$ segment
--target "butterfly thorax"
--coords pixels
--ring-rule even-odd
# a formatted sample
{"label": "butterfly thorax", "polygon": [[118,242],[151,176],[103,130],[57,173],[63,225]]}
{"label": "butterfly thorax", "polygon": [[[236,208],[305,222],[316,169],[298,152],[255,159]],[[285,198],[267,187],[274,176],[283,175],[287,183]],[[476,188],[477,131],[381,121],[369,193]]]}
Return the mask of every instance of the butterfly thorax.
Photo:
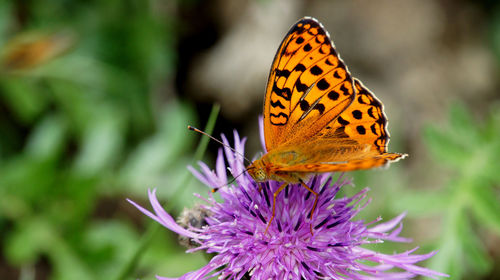
{"label": "butterfly thorax", "polygon": [[[250,176],[257,182],[268,181],[266,180],[282,181],[292,183],[297,183],[301,179],[305,179],[309,173],[299,172],[286,172],[280,171],[282,165],[274,163],[269,160],[273,153],[269,153],[264,155],[261,159],[256,160],[246,168]],[[285,155],[281,155],[281,157],[288,157]]]}

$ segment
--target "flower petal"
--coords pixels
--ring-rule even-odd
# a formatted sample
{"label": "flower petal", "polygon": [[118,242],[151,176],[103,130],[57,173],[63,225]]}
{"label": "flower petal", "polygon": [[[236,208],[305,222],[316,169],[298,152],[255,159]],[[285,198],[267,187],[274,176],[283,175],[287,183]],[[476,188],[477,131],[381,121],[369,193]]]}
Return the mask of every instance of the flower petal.
{"label": "flower petal", "polygon": [[181,235],[191,238],[199,238],[198,234],[192,232],[185,229],[177,224],[173,218],[164,210],[158,201],[155,195],[156,189],[151,190],[153,191],[148,191],[149,198],[155,214],[152,213],[131,200],[127,199],[127,201],[133,205],[146,215],[159,223],[165,227]]}

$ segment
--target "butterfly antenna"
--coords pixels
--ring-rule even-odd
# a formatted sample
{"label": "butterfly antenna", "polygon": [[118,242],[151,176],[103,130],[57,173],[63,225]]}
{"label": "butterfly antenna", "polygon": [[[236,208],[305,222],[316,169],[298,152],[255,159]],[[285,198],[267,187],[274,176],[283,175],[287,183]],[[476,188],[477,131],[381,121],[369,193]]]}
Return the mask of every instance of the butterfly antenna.
{"label": "butterfly antenna", "polygon": [[245,170],[236,176],[235,176],[226,184],[222,185],[218,187],[212,188],[211,191],[213,193],[217,192],[219,189],[225,186],[229,186],[231,184],[235,181],[236,181],[237,178],[242,175],[250,169],[252,168],[246,168]]}
{"label": "butterfly antenna", "polygon": [[240,153],[233,148],[228,145],[217,139],[205,132],[192,126],[188,125],[188,129],[199,133],[204,135],[215,141],[220,144],[230,149],[235,153],[243,157],[244,160],[250,164],[251,164],[251,161],[247,159],[244,155]]}

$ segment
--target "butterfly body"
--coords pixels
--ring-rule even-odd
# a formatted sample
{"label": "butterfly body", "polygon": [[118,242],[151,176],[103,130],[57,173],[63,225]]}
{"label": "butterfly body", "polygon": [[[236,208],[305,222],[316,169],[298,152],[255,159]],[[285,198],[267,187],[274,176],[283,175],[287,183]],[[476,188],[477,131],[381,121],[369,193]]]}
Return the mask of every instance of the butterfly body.
{"label": "butterfly body", "polygon": [[306,179],[310,174],[322,172],[347,171],[370,168],[372,164],[375,166],[382,165],[391,158],[399,158],[401,154],[387,154],[383,156],[374,151],[370,151],[370,146],[365,144],[343,143],[321,139],[288,146],[280,147],[270,151],[259,159],[254,161],[247,169],[250,175],[257,181],[264,181],[268,180],[283,181],[291,183],[297,183],[301,179]]}
{"label": "butterfly body", "polygon": [[256,181],[260,182],[269,180],[282,181],[292,183],[298,183],[300,179],[305,179],[309,173],[305,172],[288,172],[280,171],[285,167],[290,166],[290,164],[303,162],[306,158],[304,156],[293,150],[285,151],[281,153],[274,152],[266,154],[260,159],[254,161],[247,169],[249,173]]}

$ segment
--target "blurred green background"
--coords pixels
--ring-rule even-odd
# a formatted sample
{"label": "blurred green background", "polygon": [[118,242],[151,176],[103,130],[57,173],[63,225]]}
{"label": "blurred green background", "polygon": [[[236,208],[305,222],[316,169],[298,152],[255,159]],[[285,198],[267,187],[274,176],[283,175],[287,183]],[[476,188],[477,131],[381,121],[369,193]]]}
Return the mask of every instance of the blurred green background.
{"label": "blurred green background", "polygon": [[[200,137],[185,128],[189,124],[204,128],[210,115],[217,116],[217,103],[222,106],[212,135],[230,134],[234,128],[249,139],[247,158],[258,154],[260,148],[257,119],[261,109],[267,75],[276,49],[287,30],[298,19],[307,15],[317,17],[330,32],[339,52],[351,71],[384,102],[392,136],[390,151],[409,153],[410,157],[388,169],[353,172],[355,187],[344,190],[347,195],[369,186],[374,201],[364,210],[362,218],[369,220],[381,215],[385,220],[407,210],[403,235],[414,238],[415,243],[373,245],[384,252],[403,251],[422,244],[419,254],[439,249],[438,254],[423,265],[450,274],[452,279],[500,279],[500,85],[499,81],[500,45],[500,5],[495,1],[451,1],[447,0],[377,1],[265,1],[221,0],[213,1],[111,0],[105,1],[61,0],[41,1],[0,1],[0,279],[154,279],[154,275],[179,276],[206,263],[206,257],[201,254],[185,254],[175,235],[165,229],[157,227],[124,199],[130,198],[147,207],[147,188],[155,188],[173,216],[197,202],[192,192],[206,193],[207,189],[189,175],[185,166],[196,163],[204,147],[195,155]],[[210,143],[203,158],[211,167],[218,145]]]}

